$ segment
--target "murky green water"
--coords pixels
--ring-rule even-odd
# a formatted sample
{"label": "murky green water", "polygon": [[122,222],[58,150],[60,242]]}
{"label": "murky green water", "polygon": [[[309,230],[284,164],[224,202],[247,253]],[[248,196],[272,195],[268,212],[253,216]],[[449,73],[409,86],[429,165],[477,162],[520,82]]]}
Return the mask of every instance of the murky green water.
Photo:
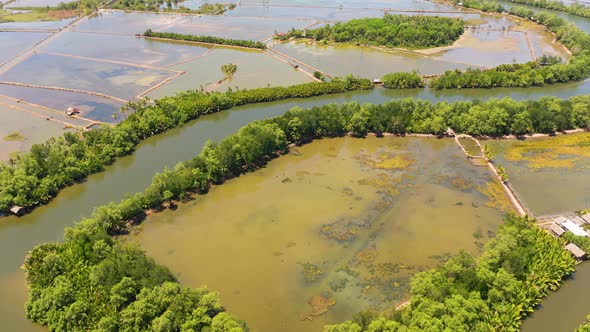
{"label": "murky green water", "polygon": [[495,155],[494,160],[506,168],[511,182],[519,194],[535,215],[555,214],[563,212],[580,210],[590,207],[590,144],[590,134],[584,133],[551,138],[537,138],[524,141],[513,140],[489,141],[482,142],[490,146],[491,150]]}
{"label": "murky green water", "polygon": [[590,287],[588,287],[588,280],[590,280],[590,263],[587,262],[580,265],[576,266],[576,271],[572,278],[564,282],[560,287],[558,291],[552,293],[546,298],[533,314],[525,320],[521,328],[520,332],[552,332],[559,331],[572,332],[583,323],[586,317],[589,313],[588,299],[590,298]]}
{"label": "murky green water", "polygon": [[[465,250],[476,254],[501,220],[502,211],[488,206],[495,203],[482,193],[493,179],[487,168],[472,167],[452,140],[382,137],[364,139],[343,138],[321,140],[297,149],[296,153],[272,161],[266,168],[230,181],[206,195],[177,209],[149,216],[135,238],[150,255],[177,274],[183,284],[193,286],[205,284],[220,293],[226,308],[247,321],[257,331],[321,331],[324,324],[345,320],[364,308],[393,308],[407,297],[410,275],[437,265],[441,256]],[[310,300],[317,296],[337,301],[324,317],[311,317]]]}

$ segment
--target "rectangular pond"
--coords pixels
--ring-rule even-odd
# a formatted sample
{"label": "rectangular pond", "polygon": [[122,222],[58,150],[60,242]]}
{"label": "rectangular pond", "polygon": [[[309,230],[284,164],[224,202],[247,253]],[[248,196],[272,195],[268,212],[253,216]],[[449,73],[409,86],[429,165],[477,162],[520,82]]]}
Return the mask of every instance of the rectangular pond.
{"label": "rectangular pond", "polygon": [[0,76],[1,81],[15,82],[43,86],[51,86],[96,92],[126,100],[132,99],[149,88],[174,75],[174,72],[156,69],[149,69],[113,63],[99,62],[69,57],[37,53],[29,57]]}
{"label": "rectangular pond", "polygon": [[511,140],[483,141],[482,143],[489,146],[495,156],[494,160],[506,168],[510,181],[524,201],[535,215],[557,214],[568,211],[576,211],[590,207],[590,143],[590,132],[546,138],[532,138],[525,141]]}
{"label": "rectangular pond", "polygon": [[8,61],[15,56],[25,50],[33,46],[37,43],[50,36],[50,33],[24,32],[0,32],[0,45],[2,45],[2,50],[0,53],[0,65]]}
{"label": "rectangular pond", "polygon": [[44,106],[61,112],[65,112],[70,107],[78,108],[82,117],[93,120],[111,123],[117,122],[118,116],[113,117],[113,114],[118,114],[120,109],[123,105],[123,103],[110,99],[92,95],[72,92],[36,88],[15,86],[0,84],[0,94],[25,101],[31,103]]}
{"label": "rectangular pond", "polygon": [[[169,68],[184,71],[186,73],[147,94],[152,98],[159,98],[187,90],[196,90],[200,89],[225,91],[230,86],[233,90],[237,85],[240,89],[264,87],[268,85],[277,86],[286,86],[301,83],[310,82],[311,78],[287,64],[259,51],[253,51],[231,48],[216,47],[212,52],[201,58]],[[232,63],[238,66],[236,73],[231,78],[224,80],[224,75],[221,70],[221,65]]]}
{"label": "rectangular pond", "polygon": [[71,32],[67,32],[62,34],[48,45],[42,49],[47,52],[63,53],[92,58],[105,59],[141,65],[146,65],[156,67],[161,67],[170,65],[201,55],[209,50],[212,46],[170,41],[164,41],[140,38],[132,36]]}
{"label": "rectangular pond", "polygon": [[511,208],[500,186],[490,174],[488,168],[472,166],[452,140],[386,137],[381,139],[369,137],[365,139],[341,138],[320,140],[297,149],[290,154],[273,161],[265,168],[230,181],[189,203],[180,205],[176,211],[167,211],[149,216],[133,237],[149,255],[172,270],[184,285],[193,287],[205,284],[219,292],[228,311],[247,321],[252,329],[258,331],[321,331],[323,325],[343,321],[365,308],[392,309],[407,298],[410,278],[414,273],[434,267],[459,250],[478,253],[486,240],[493,235],[503,213]]}

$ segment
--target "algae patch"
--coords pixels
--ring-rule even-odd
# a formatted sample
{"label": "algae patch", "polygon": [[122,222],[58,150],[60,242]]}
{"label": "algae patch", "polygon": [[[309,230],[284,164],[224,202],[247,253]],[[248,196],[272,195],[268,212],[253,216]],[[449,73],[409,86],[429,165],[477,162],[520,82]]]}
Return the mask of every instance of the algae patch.
{"label": "algae patch", "polygon": [[512,205],[504,191],[501,184],[496,181],[492,181],[487,183],[485,187],[482,186],[478,187],[478,191],[486,196],[488,199],[486,206],[498,209],[502,211],[509,212],[514,212],[514,209]]}
{"label": "algae patch", "polygon": [[537,170],[545,168],[558,168],[573,169],[579,164],[586,161],[586,167],[590,167],[588,160],[590,157],[590,133],[581,133],[579,134],[563,135],[555,137],[532,139],[522,142],[518,142],[510,146],[505,153],[505,158],[510,161],[524,162],[530,170]]}

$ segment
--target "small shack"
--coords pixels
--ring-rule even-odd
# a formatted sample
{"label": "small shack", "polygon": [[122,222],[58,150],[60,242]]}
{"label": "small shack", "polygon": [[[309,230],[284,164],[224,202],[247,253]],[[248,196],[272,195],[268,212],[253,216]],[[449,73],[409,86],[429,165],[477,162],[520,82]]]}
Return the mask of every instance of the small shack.
{"label": "small shack", "polygon": [[565,231],[562,227],[555,223],[552,223],[549,227],[549,229],[555,236],[560,237],[565,233]]}
{"label": "small shack", "polygon": [[382,80],[378,78],[374,78],[373,80],[373,84],[376,85],[381,85],[383,84]]}
{"label": "small shack", "polygon": [[449,127],[448,127],[445,133],[446,136],[451,137],[455,137],[456,135],[453,129]]}
{"label": "small shack", "polygon": [[572,221],[568,219],[568,220],[561,224],[563,227],[577,236],[582,236],[589,237],[589,234],[581,227],[576,224]]}
{"label": "small shack", "polygon": [[578,260],[582,260],[586,259],[587,254],[581,249],[579,247],[572,243],[570,243],[564,248],[567,250]]}
{"label": "small shack", "polygon": [[587,213],[581,216],[584,220],[590,224],[590,213]]}
{"label": "small shack", "polygon": [[565,216],[560,216],[556,218],[555,217],[555,221],[557,224],[561,224],[567,221],[567,218],[563,217]]}
{"label": "small shack", "polygon": [[13,206],[10,210],[10,212],[17,216],[19,216],[23,215],[26,211],[27,210],[23,207],[17,206]]}

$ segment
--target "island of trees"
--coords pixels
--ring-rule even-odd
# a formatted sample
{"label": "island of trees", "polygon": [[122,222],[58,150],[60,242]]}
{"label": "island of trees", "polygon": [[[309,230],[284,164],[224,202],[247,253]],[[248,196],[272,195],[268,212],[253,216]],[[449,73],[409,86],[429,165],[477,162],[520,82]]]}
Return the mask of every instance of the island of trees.
{"label": "island of trees", "polygon": [[561,1],[551,0],[509,0],[510,2],[520,4],[553,10],[567,12],[574,15],[583,17],[590,18],[590,8],[584,4],[573,2],[567,5]]}
{"label": "island of trees", "polygon": [[170,32],[155,32],[148,28],[143,34],[143,36],[147,37],[177,40],[185,41],[206,43],[240,47],[260,49],[262,50],[266,49],[266,44],[257,41],[247,40],[243,40],[229,39],[217,37],[182,34]]}
{"label": "island of trees", "polygon": [[[458,71],[447,71],[443,75],[434,78],[429,82],[429,86],[438,89],[465,88],[520,87],[536,86],[580,80],[588,77],[590,70],[590,35],[586,33],[570,22],[554,14],[543,12],[535,13],[531,10],[523,7],[514,7],[510,9],[510,14],[532,20],[543,25],[550,31],[556,34],[557,40],[564,44],[572,53],[572,57],[569,62],[563,63],[554,57],[542,57],[535,61],[523,64],[505,64],[488,70],[470,69],[464,72]],[[505,10],[500,4],[482,1],[469,0],[462,2],[463,6],[489,11],[505,12]]]}
{"label": "island of trees", "polygon": [[284,40],[291,38],[309,38],[319,41],[325,40],[329,41],[391,47],[422,48],[435,47],[449,45],[458,39],[464,32],[464,23],[462,19],[433,16],[412,16],[385,14],[384,18],[371,18],[355,19],[345,22],[339,22],[332,25],[328,24],[317,29],[303,30],[292,29],[287,34],[277,35],[277,38]]}
{"label": "island of trees", "polygon": [[[245,331],[245,323],[224,312],[216,296],[204,289],[187,289],[180,286],[166,269],[157,265],[139,250],[110,236],[127,233],[132,225],[141,222],[148,210],[157,210],[196,194],[205,194],[211,186],[260,167],[275,157],[288,152],[290,144],[305,144],[321,137],[334,137],[349,134],[364,138],[370,131],[379,135],[385,132],[402,134],[408,132],[442,134],[448,126],[465,133],[497,136],[509,133],[544,132],[590,125],[590,95],[564,100],[549,98],[519,102],[507,98],[485,101],[431,102],[411,99],[397,100],[381,105],[351,103],[327,105],[310,109],[295,108],[278,117],[249,124],[217,144],[209,141],[198,155],[156,175],[148,188],[119,202],[96,208],[91,217],[66,230],[64,244],[42,244],[29,253],[24,266],[30,291],[26,309],[29,318],[56,331],[83,330],[115,331],[120,330],[148,330],[197,331],[205,327],[213,331]],[[517,330],[521,321],[549,291],[557,289],[563,277],[574,271],[574,260],[563,247],[563,240],[554,238],[527,219],[508,215],[496,238],[487,244],[482,256],[476,259],[462,252],[440,268],[417,274],[411,284],[411,299],[409,307],[382,317],[369,312],[358,315],[354,320],[326,328],[330,332],[351,331],[462,330],[468,331]],[[186,117],[194,110],[188,101],[209,96],[194,92],[189,92],[151,104],[139,105],[141,117],[133,120],[150,119],[144,124],[166,122],[164,115]]]}

